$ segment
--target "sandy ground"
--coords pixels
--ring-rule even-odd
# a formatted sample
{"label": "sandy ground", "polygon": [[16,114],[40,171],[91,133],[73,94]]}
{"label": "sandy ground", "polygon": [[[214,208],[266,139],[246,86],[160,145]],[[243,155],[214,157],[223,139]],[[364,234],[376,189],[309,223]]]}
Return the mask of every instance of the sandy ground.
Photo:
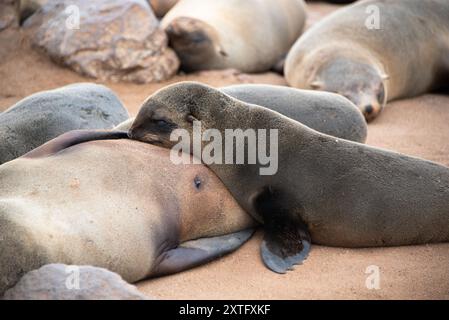
{"label": "sandy ground", "polygon": [[[260,232],[235,253],[201,267],[175,275],[142,282],[138,287],[144,292],[161,299],[372,299],[449,299],[449,244],[428,245],[393,248],[365,249],[349,249],[314,246],[306,263],[285,275],[278,275],[265,268],[259,256],[259,248],[262,232]],[[377,120],[369,125],[368,144],[406,153],[449,165],[449,97],[434,94],[391,103]],[[0,112],[30,94],[76,82],[92,81],[54,64],[43,55],[31,49],[24,31],[7,31],[0,33]],[[186,80],[202,81],[214,86],[220,86],[237,83],[260,83],[285,84],[283,78],[273,73],[247,75],[231,70],[175,76],[170,82],[147,85],[105,83],[117,93],[132,115],[136,114],[141,103],[149,94],[169,83]],[[380,277],[379,289],[367,289],[366,282],[369,275],[365,273],[370,265],[379,267]],[[335,7],[328,5],[314,5],[310,7],[312,19],[317,20]]]}

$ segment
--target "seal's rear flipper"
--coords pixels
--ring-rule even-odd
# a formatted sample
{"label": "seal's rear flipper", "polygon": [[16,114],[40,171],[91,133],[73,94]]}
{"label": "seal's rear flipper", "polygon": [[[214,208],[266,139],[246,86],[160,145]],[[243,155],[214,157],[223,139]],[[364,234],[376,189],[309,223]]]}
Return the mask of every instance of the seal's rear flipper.
{"label": "seal's rear flipper", "polygon": [[238,249],[242,245],[251,237],[254,232],[254,229],[248,229],[243,231],[238,232],[222,236],[194,240],[183,243],[178,247],[168,251],[163,255],[161,263],[158,266],[151,274],[151,276],[161,276],[175,273],[201,265],[223,256]]}
{"label": "seal's rear flipper", "polygon": [[311,242],[310,237],[305,226],[303,226],[296,221],[289,221],[284,218],[275,222],[271,222],[269,227],[266,223],[265,226],[265,235],[261,247],[261,253],[263,261],[268,268],[277,273],[285,273],[289,270],[293,269],[294,265],[301,264],[308,256],[311,246]]}
{"label": "seal's rear flipper", "polygon": [[127,131],[109,130],[74,130],[63,134],[31,151],[21,157],[28,158],[36,158],[47,157],[57,153],[65,149],[78,144],[90,141],[97,140],[127,139],[128,139]]}

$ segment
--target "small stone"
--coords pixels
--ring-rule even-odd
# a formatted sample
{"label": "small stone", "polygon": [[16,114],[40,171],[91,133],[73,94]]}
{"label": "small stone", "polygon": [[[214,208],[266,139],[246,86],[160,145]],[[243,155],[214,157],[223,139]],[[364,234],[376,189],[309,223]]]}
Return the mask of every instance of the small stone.
{"label": "small stone", "polygon": [[7,291],[2,299],[7,300],[149,300],[150,298],[144,295],[134,286],[127,283],[117,274],[106,269],[89,266],[70,266],[62,264],[49,264],[38,269],[27,273],[15,286]]}

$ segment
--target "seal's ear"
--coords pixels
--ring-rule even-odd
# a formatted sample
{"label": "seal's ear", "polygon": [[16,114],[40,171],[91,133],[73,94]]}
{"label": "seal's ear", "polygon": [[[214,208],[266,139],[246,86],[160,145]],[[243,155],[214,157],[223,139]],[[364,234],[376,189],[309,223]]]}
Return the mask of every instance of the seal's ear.
{"label": "seal's ear", "polygon": [[319,90],[323,88],[324,87],[324,83],[322,81],[318,80],[315,80],[310,83],[310,87],[314,90]]}
{"label": "seal's ear", "polygon": [[75,130],[63,134],[56,138],[31,151],[21,157],[28,158],[36,158],[47,157],[59,152],[74,145],[90,141],[97,140],[128,139],[127,131],[109,130]]}
{"label": "seal's ear", "polygon": [[168,251],[163,254],[161,263],[154,269],[150,276],[161,276],[175,273],[201,265],[223,256],[238,249],[242,245],[251,237],[254,232],[254,229],[249,229],[222,236],[201,239],[185,242],[178,247]]}
{"label": "seal's ear", "polygon": [[228,55],[226,51],[221,47],[220,46],[216,46],[215,48],[218,53],[222,56],[224,57],[228,57]]}

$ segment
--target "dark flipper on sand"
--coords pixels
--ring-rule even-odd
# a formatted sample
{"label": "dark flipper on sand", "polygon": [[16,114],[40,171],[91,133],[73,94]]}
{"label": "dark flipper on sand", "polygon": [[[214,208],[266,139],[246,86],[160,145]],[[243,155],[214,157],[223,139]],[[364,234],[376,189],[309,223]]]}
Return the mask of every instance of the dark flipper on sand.
{"label": "dark flipper on sand", "polygon": [[300,226],[296,221],[289,221],[285,219],[279,219],[279,220],[269,225],[265,224],[265,235],[261,247],[261,254],[265,265],[273,271],[279,273],[285,273],[289,270],[293,269],[294,265],[301,264],[308,256],[311,246],[311,242],[310,237],[305,227]]}
{"label": "dark flipper on sand", "polygon": [[150,275],[155,276],[161,276],[179,272],[204,264],[236,250],[248,240],[254,234],[254,229],[249,229],[222,236],[194,240],[183,243],[177,248],[167,251],[162,258],[162,260],[155,271]]}
{"label": "dark flipper on sand", "polygon": [[[311,248],[311,239],[307,227],[301,220],[298,213],[291,213],[284,206],[289,200],[281,193],[275,191],[268,187],[260,192],[255,199],[254,204],[257,211],[263,219],[264,223],[265,236],[261,245],[261,252],[262,258],[266,266],[273,271],[279,273],[285,273],[289,270],[292,270],[295,265],[301,264],[307,257]],[[297,203],[298,212],[302,209],[301,205]]]}
{"label": "dark flipper on sand", "polygon": [[54,139],[49,141],[41,146],[33,150],[22,156],[22,157],[27,158],[36,158],[47,157],[57,153],[65,149],[78,144],[90,141],[97,140],[127,139],[128,137],[126,131],[104,130],[75,130],[63,134]]}

